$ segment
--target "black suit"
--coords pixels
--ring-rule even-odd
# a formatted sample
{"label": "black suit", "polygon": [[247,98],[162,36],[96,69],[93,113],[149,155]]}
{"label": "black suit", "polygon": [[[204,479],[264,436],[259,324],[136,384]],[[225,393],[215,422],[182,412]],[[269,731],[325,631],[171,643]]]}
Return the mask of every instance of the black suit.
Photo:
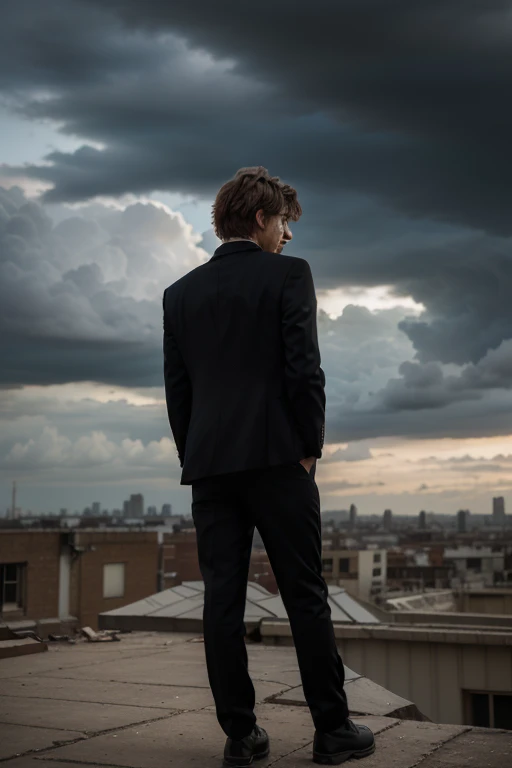
{"label": "black suit", "polygon": [[322,455],[325,415],[324,375],[320,365],[316,319],[316,298],[310,267],[303,259],[267,252],[251,241],[223,243],[208,262],[195,269],[165,290],[163,297],[164,323],[164,376],[168,414],[182,469],[181,484],[192,484],[192,512],[197,533],[199,561],[205,585],[204,634],[208,672],[220,724],[227,735],[237,740],[250,732],[254,723],[254,690],[247,668],[244,615],[247,580],[254,527],[260,531],[291,623],[305,695],[317,730],[332,731],[348,717],[343,666],[336,647],[321,560],[320,498],[314,478],[299,462],[303,458]]}
{"label": "black suit", "polygon": [[321,457],[324,438],[325,402],[324,386],[325,378],[320,363],[316,323],[316,299],[310,267],[305,260],[263,251],[258,245],[247,240],[220,245],[210,261],[193,270],[164,291],[164,373],[168,413],[182,468],[182,485],[204,477],[292,462],[309,456]]}

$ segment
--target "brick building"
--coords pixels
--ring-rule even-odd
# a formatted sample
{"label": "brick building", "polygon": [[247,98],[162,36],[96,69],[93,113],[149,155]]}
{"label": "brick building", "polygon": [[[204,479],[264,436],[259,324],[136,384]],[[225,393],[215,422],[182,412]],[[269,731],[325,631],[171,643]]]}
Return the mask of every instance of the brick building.
{"label": "brick building", "polygon": [[[163,534],[162,559],[163,573],[162,584],[164,589],[178,585],[186,581],[196,581],[202,579],[199,567],[195,529],[170,534]],[[275,578],[265,549],[252,549],[248,581],[259,583],[270,592],[277,594],[278,590]]]}
{"label": "brick building", "polygon": [[[195,529],[171,533],[140,530],[95,528],[70,530],[48,529],[29,530],[11,529],[0,530],[0,617],[6,622],[52,620],[52,624],[67,623],[72,616],[80,626],[96,628],[98,614],[129,604],[186,581],[202,580],[198,561]],[[277,586],[265,550],[252,551],[249,579],[277,594]],[[48,630],[58,632],[58,626]]]}
{"label": "brick building", "polygon": [[195,529],[173,533],[164,533],[161,554],[162,584],[163,589],[177,586],[185,581],[196,581],[202,578],[199,568]]}
{"label": "brick building", "polygon": [[72,617],[77,619],[80,626],[97,627],[97,617],[100,612],[125,605],[154,593],[157,588],[159,546],[157,532],[97,530],[91,531],[21,530],[1,530],[0,535],[0,615],[6,621],[51,619],[65,621]]}
{"label": "brick building", "polygon": [[32,619],[57,617],[59,613],[59,574],[61,541],[63,534],[55,531],[35,531],[1,530],[0,535],[0,615],[5,619],[28,618]]}

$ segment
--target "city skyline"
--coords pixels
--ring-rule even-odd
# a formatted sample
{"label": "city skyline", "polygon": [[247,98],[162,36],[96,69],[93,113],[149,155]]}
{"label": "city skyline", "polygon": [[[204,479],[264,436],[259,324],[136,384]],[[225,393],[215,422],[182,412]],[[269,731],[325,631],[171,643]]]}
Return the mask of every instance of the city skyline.
{"label": "city skyline", "polygon": [[[356,529],[359,520],[377,519],[382,518],[382,526],[384,530],[393,528],[393,519],[418,519],[421,528],[432,517],[453,518],[458,524],[463,514],[466,526],[469,521],[485,517],[493,524],[507,526],[512,517],[507,516],[506,499],[502,496],[490,498],[490,508],[485,512],[475,512],[469,509],[459,509],[455,511],[441,512],[430,509],[397,513],[387,507],[379,512],[361,512],[352,501],[346,508],[328,509],[322,506],[321,513],[326,516],[333,513],[344,516],[351,529]],[[187,507],[183,512],[173,512],[173,505],[165,501],[161,505],[149,504],[143,494],[132,494],[119,505],[110,508],[100,501],[93,501],[80,510],[62,506],[57,510],[41,510],[37,511],[21,508],[16,502],[16,494],[13,486],[12,504],[5,509],[3,516],[5,519],[28,516],[34,517],[41,516],[109,516],[134,518],[154,515],[159,516],[177,516],[190,517],[190,511]]]}
{"label": "city skyline", "polygon": [[111,509],[129,482],[159,506],[168,499],[178,514],[190,513],[190,489],[179,485],[180,470],[167,418],[163,387],[161,294],[169,284],[210,257],[218,243],[211,228],[211,206],[217,189],[242,166],[261,164],[297,188],[304,213],[285,252],[309,260],[318,294],[320,347],[327,394],[326,448],[316,474],[325,510],[356,504],[363,514],[429,509],[452,515],[462,508],[487,514],[491,497],[502,495],[512,505],[512,335],[510,251],[511,226],[506,192],[511,114],[507,97],[511,76],[507,3],[492,3],[483,9],[448,0],[441,5],[323,2],[315,7],[315,18],[263,2],[248,36],[243,15],[222,12],[222,3],[148,4],[110,0],[21,0],[6,9],[0,34],[3,64],[0,82],[0,341],[0,508],[9,508],[12,480],[17,479],[19,504],[35,511],[85,505],[92,487]]}

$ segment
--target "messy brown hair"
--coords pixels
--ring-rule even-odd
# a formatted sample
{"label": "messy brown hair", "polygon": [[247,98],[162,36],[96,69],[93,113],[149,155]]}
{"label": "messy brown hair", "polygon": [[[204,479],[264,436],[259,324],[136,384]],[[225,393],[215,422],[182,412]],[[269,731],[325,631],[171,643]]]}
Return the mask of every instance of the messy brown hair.
{"label": "messy brown hair", "polygon": [[260,166],[240,168],[233,178],[221,187],[212,206],[212,221],[215,233],[219,239],[224,240],[237,237],[250,238],[254,231],[256,212],[262,208],[266,217],[278,214],[284,211],[287,218],[296,221],[301,217],[302,211],[295,188],[280,181],[279,177],[271,177],[266,168]]}

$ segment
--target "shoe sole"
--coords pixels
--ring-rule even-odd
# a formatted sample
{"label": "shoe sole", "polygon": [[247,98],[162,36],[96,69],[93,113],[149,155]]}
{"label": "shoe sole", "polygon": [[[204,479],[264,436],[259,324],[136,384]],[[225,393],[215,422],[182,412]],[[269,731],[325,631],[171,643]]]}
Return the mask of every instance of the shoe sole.
{"label": "shoe sole", "polygon": [[375,752],[376,747],[375,742],[372,746],[364,750],[360,750],[356,751],[352,750],[329,755],[318,753],[313,753],[313,762],[326,765],[339,765],[351,759],[351,758],[360,759],[369,756]]}
{"label": "shoe sole", "polygon": [[242,758],[233,758],[232,760],[224,758],[223,762],[223,766],[227,768],[246,768],[246,766],[252,765],[254,760],[259,760],[264,758],[268,756],[270,752],[269,746],[265,751],[257,753],[246,759]]}

